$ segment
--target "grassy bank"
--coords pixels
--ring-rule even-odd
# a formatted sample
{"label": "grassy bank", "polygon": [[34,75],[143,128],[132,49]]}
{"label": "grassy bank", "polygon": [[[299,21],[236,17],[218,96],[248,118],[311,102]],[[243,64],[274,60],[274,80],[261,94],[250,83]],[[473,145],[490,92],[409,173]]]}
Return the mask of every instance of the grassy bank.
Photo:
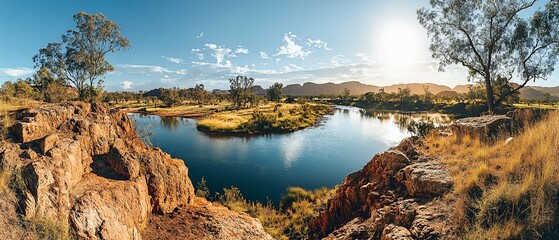
{"label": "grassy bank", "polygon": [[465,239],[557,239],[559,228],[559,174],[559,112],[551,112],[546,119],[528,128],[507,145],[503,140],[493,144],[485,144],[476,139],[466,136],[458,137],[454,135],[449,137],[431,136],[424,140],[424,150],[431,156],[442,159],[449,167],[455,181],[454,192],[447,197],[457,201],[456,219],[464,229]]}
{"label": "grassy bank", "polygon": [[224,188],[222,193],[217,193],[212,197],[204,184],[198,184],[197,196],[215,200],[234,211],[247,213],[251,216],[259,219],[263,226],[266,232],[276,239],[307,239],[308,223],[311,218],[317,215],[325,207],[328,200],[334,195],[336,188],[330,189],[326,188],[322,188],[314,190],[308,190],[297,187],[289,187],[286,193],[282,198],[278,208],[274,207],[272,203],[263,204],[258,202],[253,202],[245,199],[239,189],[234,187],[230,188]]}
{"label": "grassy bank", "polygon": [[198,129],[206,132],[224,134],[251,134],[281,132],[290,132],[305,128],[316,124],[323,116],[332,112],[332,108],[328,106],[319,104],[309,103],[300,104],[296,103],[285,103],[279,104],[273,103],[269,103],[254,108],[217,112],[206,117],[198,121]]}

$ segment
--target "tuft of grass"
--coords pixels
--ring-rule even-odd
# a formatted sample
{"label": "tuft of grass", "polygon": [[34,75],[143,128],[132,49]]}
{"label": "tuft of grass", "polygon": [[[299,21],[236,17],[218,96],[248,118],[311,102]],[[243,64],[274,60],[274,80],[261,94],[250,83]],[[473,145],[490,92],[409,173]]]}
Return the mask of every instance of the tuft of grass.
{"label": "tuft of grass", "polygon": [[489,144],[483,143],[478,139],[467,136],[460,137],[455,135],[446,137],[431,135],[424,139],[424,151],[431,156],[438,157],[448,165],[455,182],[454,190],[449,197],[457,199],[457,220],[465,225],[466,239],[498,239],[557,238],[559,230],[559,173],[559,115],[559,111],[551,113],[543,120],[528,127],[507,145],[504,140]]}
{"label": "tuft of grass", "polygon": [[73,239],[72,235],[70,231],[70,228],[63,223],[46,217],[34,217],[36,218],[29,219],[24,222],[25,227],[30,231],[36,233],[39,239],[52,240],[66,240]]}

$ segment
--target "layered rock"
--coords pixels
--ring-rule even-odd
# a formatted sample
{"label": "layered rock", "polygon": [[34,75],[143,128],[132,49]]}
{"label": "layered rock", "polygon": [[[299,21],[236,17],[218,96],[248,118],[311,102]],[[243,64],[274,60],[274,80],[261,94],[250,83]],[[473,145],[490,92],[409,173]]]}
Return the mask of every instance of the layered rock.
{"label": "layered rock", "polygon": [[160,149],[146,146],[137,136],[127,115],[111,109],[105,104],[73,102],[54,105],[46,105],[22,113],[12,129],[14,141],[5,141],[0,144],[0,166],[4,169],[11,169],[15,172],[21,172],[22,184],[17,188],[22,213],[26,219],[47,218],[64,225],[72,227],[77,237],[85,239],[141,239],[141,232],[146,226],[152,214],[166,214],[193,203],[194,196],[193,186],[188,176],[188,169],[180,159],[174,159]]}
{"label": "layered rock", "polygon": [[[421,225],[426,218],[425,209],[433,199],[446,193],[452,188],[452,182],[448,173],[442,164],[422,158],[414,146],[419,143],[417,138],[409,138],[404,140],[397,146],[385,152],[377,154],[364,168],[357,172],[349,175],[338,189],[334,197],[328,202],[326,210],[310,221],[309,226],[309,238],[315,239],[420,239],[452,237],[453,231],[434,231]],[[436,209],[436,213],[429,214],[451,216],[451,209]]]}

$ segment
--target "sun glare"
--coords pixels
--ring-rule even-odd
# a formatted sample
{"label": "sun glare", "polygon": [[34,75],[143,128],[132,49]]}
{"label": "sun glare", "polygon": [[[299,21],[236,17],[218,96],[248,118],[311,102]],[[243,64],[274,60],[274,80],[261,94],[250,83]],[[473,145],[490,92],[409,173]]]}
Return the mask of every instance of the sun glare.
{"label": "sun glare", "polygon": [[379,28],[375,37],[376,41],[375,51],[379,63],[386,67],[397,67],[399,68],[412,66],[418,59],[420,54],[420,43],[421,39],[416,29],[414,29],[411,25],[396,21],[392,22],[383,23]]}

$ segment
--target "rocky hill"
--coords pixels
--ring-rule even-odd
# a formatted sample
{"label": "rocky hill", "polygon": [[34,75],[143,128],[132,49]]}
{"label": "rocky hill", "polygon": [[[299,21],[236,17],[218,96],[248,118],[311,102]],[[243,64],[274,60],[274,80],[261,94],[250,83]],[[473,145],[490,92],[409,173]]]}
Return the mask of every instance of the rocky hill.
{"label": "rocky hill", "polygon": [[[82,239],[140,239],[145,235],[144,239],[159,238],[164,235],[168,239],[225,239],[229,238],[264,239],[272,238],[263,229],[259,221],[245,214],[233,212],[217,204],[195,197],[193,187],[188,175],[188,169],[182,160],[172,158],[162,150],[144,145],[134,130],[130,120],[126,114],[110,109],[106,104],[72,102],[55,105],[47,105],[19,113],[15,123],[10,129],[11,139],[0,142],[0,163],[2,176],[10,174],[10,187],[3,190],[0,215],[6,220],[0,222],[0,235],[24,237],[20,233],[28,233],[27,223],[41,221],[61,229],[68,229],[73,236]],[[45,238],[40,235],[27,234],[26,239]],[[182,228],[183,235],[169,234]],[[170,225],[169,218],[182,219]]]}

